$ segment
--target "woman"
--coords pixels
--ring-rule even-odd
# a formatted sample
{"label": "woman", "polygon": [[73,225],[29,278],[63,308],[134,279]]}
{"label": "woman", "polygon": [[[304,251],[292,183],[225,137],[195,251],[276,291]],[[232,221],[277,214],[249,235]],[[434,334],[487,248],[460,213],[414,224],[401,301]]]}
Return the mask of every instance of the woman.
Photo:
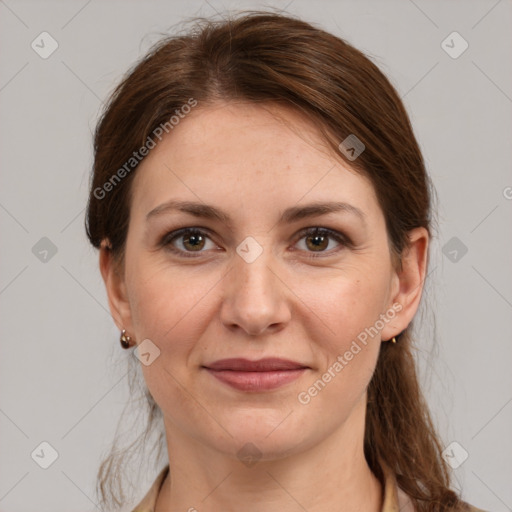
{"label": "woman", "polygon": [[[397,92],[373,63],[344,41],[302,21],[274,13],[252,12],[224,22],[201,21],[189,34],[164,39],[130,72],[111,97],[95,133],[95,159],[87,217],[87,237],[100,251],[100,267],[123,348],[133,348],[142,365],[152,417],[161,412],[169,461],[135,511],[296,511],[477,511],[450,489],[450,474],[416,376],[410,332],[425,282],[430,234],[430,187],[421,153]],[[102,465],[99,476],[102,500],[125,504],[108,486],[118,478],[115,451]]]}

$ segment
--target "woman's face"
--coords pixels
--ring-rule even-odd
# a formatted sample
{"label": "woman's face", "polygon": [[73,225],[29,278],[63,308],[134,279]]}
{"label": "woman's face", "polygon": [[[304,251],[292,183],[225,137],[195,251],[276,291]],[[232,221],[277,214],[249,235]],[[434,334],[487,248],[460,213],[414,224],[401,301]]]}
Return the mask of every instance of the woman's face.
{"label": "woman's face", "polygon": [[[366,390],[376,365],[381,343],[405,329],[414,311],[397,303],[400,293],[400,277],[392,267],[384,218],[371,183],[324,148],[313,123],[293,111],[242,103],[228,103],[193,111],[162,140],[139,166],[134,181],[123,278],[107,288],[117,323],[139,342],[146,340],[143,370],[148,389],[164,413],[167,432],[233,456],[251,442],[265,459],[302,451],[342,428],[354,414],[364,418]],[[215,372],[214,363],[231,357],[255,361],[271,357],[289,360],[302,369],[259,372],[248,372],[228,362]],[[311,206],[343,204],[329,213]],[[180,211],[179,203],[195,204],[190,212]],[[196,233],[179,232],[185,228],[195,228]],[[315,233],[315,226],[329,231]]]}

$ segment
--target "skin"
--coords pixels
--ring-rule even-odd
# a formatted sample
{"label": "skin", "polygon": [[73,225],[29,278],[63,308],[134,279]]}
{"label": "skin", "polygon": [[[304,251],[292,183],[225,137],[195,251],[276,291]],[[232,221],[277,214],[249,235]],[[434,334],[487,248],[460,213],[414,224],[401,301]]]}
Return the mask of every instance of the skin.
{"label": "skin", "polygon": [[[197,108],[177,125],[140,164],[134,179],[125,260],[118,271],[108,249],[100,249],[100,266],[115,323],[139,343],[148,338],[160,349],[160,356],[142,370],[150,392],[163,412],[172,480],[167,477],[158,498],[156,512],[242,510],[250,512],[325,511],[357,511],[376,512],[381,509],[383,488],[366,463],[363,447],[367,389],[376,365],[381,343],[400,333],[411,321],[419,305],[427,260],[428,232],[422,227],[409,232],[411,247],[402,254],[402,271],[393,268],[384,218],[371,183],[326,148],[313,124],[296,112],[282,107],[230,102]],[[223,358],[242,357],[253,360],[271,356],[292,359],[310,367],[300,378],[275,390],[254,393],[235,390],[211,376],[201,365]],[[296,398],[318,380],[365,328],[371,326],[396,303],[402,308],[307,405]],[[279,225],[278,218],[286,208],[327,201],[343,201],[363,211],[365,222],[352,213],[336,212]],[[171,199],[207,203],[227,212],[233,225],[172,210],[145,220],[149,211]],[[197,250],[184,235],[172,242],[176,250],[194,254],[191,258],[182,257],[159,244],[164,235],[178,229],[192,226],[209,230]],[[300,234],[300,229],[319,226],[346,234],[353,244],[343,244],[330,237],[316,252],[311,236]],[[248,235],[261,245],[263,253],[249,264],[235,250]],[[262,457],[249,468],[236,455],[248,442],[256,446]]]}

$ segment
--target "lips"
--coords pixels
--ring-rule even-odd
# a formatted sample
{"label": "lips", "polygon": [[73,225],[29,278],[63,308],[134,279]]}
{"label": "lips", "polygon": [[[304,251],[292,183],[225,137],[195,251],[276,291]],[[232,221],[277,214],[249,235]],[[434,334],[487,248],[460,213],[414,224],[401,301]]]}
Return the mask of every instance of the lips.
{"label": "lips", "polygon": [[252,361],[241,358],[233,358],[231,359],[224,359],[205,365],[206,368],[213,370],[220,371],[259,372],[282,371],[303,369],[308,367],[300,363],[289,360],[278,358],[267,358],[256,361]]}
{"label": "lips", "polygon": [[309,367],[297,362],[289,360],[277,358],[267,358],[256,361],[252,361],[240,358],[218,360],[203,367],[218,381],[239,391],[250,392],[260,392],[272,390],[288,384],[302,376],[306,372]]}

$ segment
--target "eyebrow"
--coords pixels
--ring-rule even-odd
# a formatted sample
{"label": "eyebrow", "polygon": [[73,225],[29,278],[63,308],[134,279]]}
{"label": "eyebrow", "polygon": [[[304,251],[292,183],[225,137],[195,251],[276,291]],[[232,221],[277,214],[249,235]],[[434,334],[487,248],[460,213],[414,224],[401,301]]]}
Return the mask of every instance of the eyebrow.
{"label": "eyebrow", "polygon": [[[309,204],[302,206],[296,206],[286,209],[281,215],[278,224],[292,223],[307,218],[315,217],[337,212],[349,213],[357,217],[366,225],[366,217],[362,210],[353,205],[343,202],[319,202]],[[156,207],[145,216],[147,221],[157,216],[170,211],[179,211],[190,214],[196,217],[210,219],[220,221],[228,226],[232,226],[232,221],[228,214],[217,208],[207,204],[188,201],[183,201],[171,200]]]}

